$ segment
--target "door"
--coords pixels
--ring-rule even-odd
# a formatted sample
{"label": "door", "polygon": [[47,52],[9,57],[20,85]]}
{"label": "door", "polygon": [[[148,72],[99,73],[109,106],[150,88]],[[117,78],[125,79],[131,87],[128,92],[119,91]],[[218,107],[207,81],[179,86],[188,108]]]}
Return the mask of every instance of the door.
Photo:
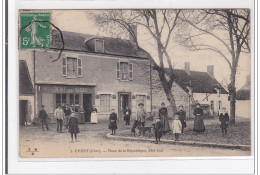
{"label": "door", "polygon": [[92,102],[92,95],[90,94],[83,94],[83,108],[85,112],[85,118],[86,122],[90,122],[91,113],[93,108],[92,105],[93,107]]}
{"label": "door", "polygon": [[119,93],[119,96],[118,101],[119,99],[118,106],[118,113],[119,119],[123,119],[123,112],[126,108],[127,105],[131,110],[131,93]]}
{"label": "door", "polygon": [[19,103],[19,120],[20,126],[21,126],[25,125],[27,113],[27,100],[20,100]]}

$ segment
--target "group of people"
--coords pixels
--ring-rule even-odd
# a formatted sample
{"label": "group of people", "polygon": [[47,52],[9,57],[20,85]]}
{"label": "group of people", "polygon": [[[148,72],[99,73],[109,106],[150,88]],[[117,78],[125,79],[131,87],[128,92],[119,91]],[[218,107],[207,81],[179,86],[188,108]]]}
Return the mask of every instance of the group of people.
{"label": "group of people", "polygon": [[[78,127],[79,121],[78,116],[76,116],[75,112],[68,104],[66,105],[61,106],[59,103],[58,106],[55,110],[54,113],[54,118],[56,119],[57,127],[57,132],[62,133],[63,126],[66,128],[71,135],[71,142],[73,142],[73,139],[74,137],[76,142],[77,140],[77,133],[79,133],[79,125]],[[43,130],[44,132],[44,125],[45,125],[47,130],[49,130],[47,119],[48,116],[45,109],[44,110],[44,105],[42,105],[40,110],[38,116],[41,120],[42,131]],[[97,109],[95,108],[93,108],[93,113],[95,113],[96,114],[92,116],[94,123],[97,123],[96,115]],[[82,107],[79,107],[78,112],[79,113],[83,113],[84,115],[84,111]]]}
{"label": "group of people", "polygon": [[[67,105],[63,109],[60,104],[54,112],[54,116],[57,122],[57,132],[62,133],[63,124],[71,135],[71,142],[73,142],[73,135],[77,142],[77,133],[79,133],[78,119],[76,115],[75,116],[75,111],[71,109],[69,105]],[[157,109],[155,106],[151,114],[153,121],[154,127],[156,123],[160,123],[159,128],[160,132],[165,134],[171,132],[169,121],[168,111],[165,105],[165,103],[161,103],[161,108]],[[172,123],[172,131],[175,136],[175,140],[179,140],[179,135],[184,132],[184,128],[187,126],[186,121],[186,113],[182,105],[180,105],[178,110],[176,114]],[[195,117],[194,120],[194,124],[193,131],[199,133],[205,133],[204,116],[204,112],[199,103],[197,103],[193,113]],[[227,134],[227,130],[228,126],[229,116],[226,108],[222,108],[220,111],[219,121],[223,136]],[[139,107],[136,114],[135,123],[137,123],[140,128],[145,128],[145,122],[147,114],[144,108],[144,104],[140,103],[138,106]],[[113,132],[110,134],[115,135],[116,133],[116,129],[118,129],[117,124],[117,120],[118,118],[114,108],[113,108],[109,117],[109,128]],[[48,116],[45,110],[43,105],[42,105],[38,115],[41,120],[42,130],[44,130],[44,124],[47,130],[50,130],[46,121]],[[131,111],[129,107],[125,107],[127,108],[123,111],[125,123],[126,125],[130,125]],[[96,108],[93,109],[94,113],[98,112]],[[140,131],[138,135],[141,135]]]}
{"label": "group of people", "polygon": [[[165,103],[161,103],[161,107],[158,110],[155,106],[152,111],[151,116],[153,119],[153,125],[154,125],[159,122],[161,124],[155,126],[161,126],[160,131],[161,132],[165,134],[170,132],[171,130],[169,120],[168,111],[165,105]],[[172,132],[175,136],[175,138],[178,142],[179,138],[179,135],[184,132],[184,128],[188,127],[187,126],[186,121],[186,113],[183,106],[181,105],[178,109],[171,126],[172,126]],[[204,117],[204,113],[202,108],[200,104],[198,103],[197,103],[193,113],[194,117],[195,115],[194,122],[193,131],[197,133],[203,134],[205,132]],[[137,123],[140,127],[141,128],[145,127],[145,122],[147,115],[147,114],[144,108],[144,104],[141,103],[137,106],[139,107],[137,111],[135,120],[134,124]],[[227,134],[227,132],[229,117],[226,108],[222,108],[220,111],[219,122],[220,120],[220,128],[221,126],[223,136]],[[109,129],[111,129],[112,133],[110,134],[114,135],[117,128],[117,114],[116,114],[114,109],[113,109],[111,115],[110,113],[109,122]],[[124,120],[126,121],[126,125],[130,125],[131,111],[127,106],[123,113],[124,115]],[[139,129],[139,135],[141,135],[140,131]]]}

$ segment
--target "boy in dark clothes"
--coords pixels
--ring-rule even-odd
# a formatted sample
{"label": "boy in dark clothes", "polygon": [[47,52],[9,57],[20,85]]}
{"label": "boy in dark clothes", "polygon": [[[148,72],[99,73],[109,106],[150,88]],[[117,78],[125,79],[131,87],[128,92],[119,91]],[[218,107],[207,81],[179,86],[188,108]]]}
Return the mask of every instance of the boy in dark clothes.
{"label": "boy in dark clothes", "polygon": [[219,121],[221,122],[220,127],[222,129],[222,133],[223,137],[225,135],[227,135],[227,131],[229,119],[229,116],[227,112],[225,107],[224,106],[220,112]]}
{"label": "boy in dark clothes", "polygon": [[111,135],[115,135],[115,132],[117,128],[117,121],[116,123],[117,119],[117,114],[116,114],[114,109],[112,109],[112,113],[110,114],[109,121],[110,119],[109,129],[111,129],[112,133]]}
{"label": "boy in dark clothes", "polygon": [[130,125],[131,111],[127,105],[125,111],[124,109],[124,113],[126,124],[126,125]]}
{"label": "boy in dark clothes", "polygon": [[41,120],[42,128],[43,132],[44,130],[44,123],[46,125],[46,129],[49,130],[48,125],[46,121],[48,115],[47,114],[45,110],[44,111],[44,107],[42,104],[41,109],[42,110],[40,110],[38,115]]}
{"label": "boy in dark clothes", "polygon": [[70,134],[71,134],[71,142],[73,142],[73,133],[75,137],[75,139],[76,143],[77,141],[77,133],[79,133],[78,119],[77,118],[75,115],[75,112],[72,112],[70,116],[68,125]]}

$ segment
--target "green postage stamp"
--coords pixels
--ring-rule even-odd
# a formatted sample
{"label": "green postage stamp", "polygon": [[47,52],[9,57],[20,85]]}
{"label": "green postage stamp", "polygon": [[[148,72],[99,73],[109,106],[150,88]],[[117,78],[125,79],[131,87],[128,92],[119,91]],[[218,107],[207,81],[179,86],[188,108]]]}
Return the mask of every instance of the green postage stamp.
{"label": "green postage stamp", "polygon": [[20,48],[23,49],[41,49],[50,48],[51,40],[51,29],[50,16],[50,12],[21,12],[20,15]]}

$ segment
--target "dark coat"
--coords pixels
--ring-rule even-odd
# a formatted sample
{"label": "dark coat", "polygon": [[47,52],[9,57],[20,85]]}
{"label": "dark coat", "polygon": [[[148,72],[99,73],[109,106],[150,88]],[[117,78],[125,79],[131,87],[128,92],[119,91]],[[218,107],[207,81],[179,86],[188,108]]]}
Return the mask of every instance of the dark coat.
{"label": "dark coat", "polygon": [[[126,116],[130,116],[131,114],[131,110],[129,109],[125,109],[123,112],[124,115]],[[126,114],[128,111],[128,115]]]}
{"label": "dark coat", "polygon": [[40,110],[39,113],[39,118],[44,119],[48,118],[47,117],[47,114],[45,110]]}
{"label": "dark coat", "polygon": [[64,114],[65,112],[65,116],[70,116],[71,114],[71,109],[69,108],[67,109],[65,109]]}
{"label": "dark coat", "polygon": [[186,117],[186,112],[182,110],[180,111],[178,111],[177,114],[179,117],[180,122],[181,120],[182,125],[182,129],[184,129],[186,126],[186,121],[185,123]]}
{"label": "dark coat", "polygon": [[203,108],[196,108],[195,110],[194,108],[194,113],[193,113],[195,116],[200,115],[202,117],[204,114],[203,110],[201,109]]}
{"label": "dark coat", "polygon": [[202,108],[197,108],[195,109],[193,114],[195,115],[194,122],[194,126],[193,131],[197,132],[204,133],[205,129],[204,121],[203,120],[203,116],[204,114]]}
{"label": "dark coat", "polygon": [[229,117],[228,113],[223,114],[222,112],[219,117],[219,121],[221,122],[220,126],[222,129],[226,129],[228,126]]}
{"label": "dark coat", "polygon": [[154,132],[155,134],[156,140],[161,138],[162,136],[163,128],[163,124],[161,122],[157,122],[153,124],[154,128]]}
{"label": "dark coat", "polygon": [[163,132],[168,132],[170,131],[170,127],[168,117],[168,112],[166,107],[162,107],[159,111],[159,115],[161,122],[163,126]]}
{"label": "dark coat", "polygon": [[168,114],[167,108],[166,107],[161,107],[163,108],[160,108],[159,113],[160,119],[161,117],[162,116],[167,116]]}
{"label": "dark coat", "polygon": [[79,132],[78,119],[75,117],[70,117],[69,120],[69,125],[68,123],[69,128],[69,132],[72,133],[79,133],[80,131]]}
{"label": "dark coat", "polygon": [[117,114],[115,113],[111,113],[109,118],[110,122],[109,125],[109,129],[113,130],[117,129]]}

